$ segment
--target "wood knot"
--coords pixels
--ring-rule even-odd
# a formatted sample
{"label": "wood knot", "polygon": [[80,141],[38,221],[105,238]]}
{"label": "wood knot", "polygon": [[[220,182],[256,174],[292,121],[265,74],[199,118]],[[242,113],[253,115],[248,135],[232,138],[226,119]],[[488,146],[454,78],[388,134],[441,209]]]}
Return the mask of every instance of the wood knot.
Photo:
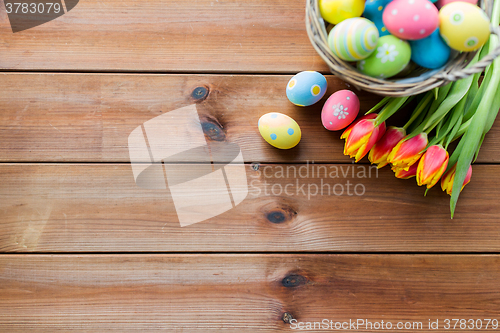
{"label": "wood knot", "polygon": [[202,101],[206,99],[209,93],[209,89],[207,87],[201,86],[200,87],[196,87],[193,91],[191,95],[194,100],[200,102],[198,101]]}
{"label": "wood knot", "polygon": [[210,119],[206,119],[201,121],[202,128],[204,133],[210,140],[215,141],[224,141],[226,140],[226,136],[224,131],[223,130],[221,125],[216,121]]}
{"label": "wood knot", "polygon": [[283,206],[283,207],[276,208],[268,212],[267,211],[266,217],[269,222],[277,224],[292,220],[292,219],[296,214],[297,216],[297,212],[292,209],[293,208],[287,206]]}
{"label": "wood knot", "polygon": [[286,219],[286,218],[283,212],[279,211],[274,211],[267,214],[267,219],[272,223],[281,223],[285,221]]}
{"label": "wood knot", "polygon": [[287,276],[282,280],[282,285],[288,288],[293,288],[298,286],[303,285],[307,282],[307,279],[304,277],[300,275],[296,274],[292,274]]}
{"label": "wood knot", "polygon": [[284,323],[290,324],[293,319],[294,319],[292,315],[293,314],[287,313],[289,312],[284,312],[286,313],[283,313],[282,319]]}

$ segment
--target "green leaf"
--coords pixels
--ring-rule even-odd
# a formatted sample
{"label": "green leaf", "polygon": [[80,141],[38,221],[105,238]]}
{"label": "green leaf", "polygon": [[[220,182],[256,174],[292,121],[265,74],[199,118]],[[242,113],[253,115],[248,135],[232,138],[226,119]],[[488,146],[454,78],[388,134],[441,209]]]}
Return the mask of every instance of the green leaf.
{"label": "green leaf", "polygon": [[492,75],[492,71],[488,71],[488,72],[484,77],[480,87],[479,88],[473,100],[468,107],[464,116],[464,121],[466,121],[470,119],[475,113],[484,94],[485,89],[489,86],[491,79]]}
{"label": "green leaf", "polygon": [[482,134],[484,135],[482,135],[477,148],[476,151],[475,155],[474,156],[472,164],[473,162],[474,164],[477,159],[480,149],[485,137],[485,133]]}
{"label": "green leaf", "polygon": [[436,100],[438,98],[439,88],[440,87],[437,87],[432,90],[433,91],[434,99]]}
{"label": "green leaf", "polygon": [[368,111],[364,114],[367,115],[374,112],[378,110],[389,102],[392,98],[393,97],[384,97],[383,99]]}
{"label": "green leaf", "polygon": [[464,137],[462,137],[454,151],[452,155],[450,156],[447,169],[446,172],[457,162],[463,147],[465,143],[465,141]]}
{"label": "green leaf", "polygon": [[488,119],[487,119],[485,128],[484,133],[485,134],[490,130],[494,123],[500,109],[500,85],[499,85],[490,109],[490,111],[488,115]]}
{"label": "green leaf", "polygon": [[[462,186],[473,158],[477,154],[484,136],[487,131],[487,126],[491,120],[489,113],[492,103],[496,102],[496,95],[498,95],[500,80],[500,58],[497,57],[490,66],[486,69],[486,76],[491,75],[491,79],[486,86],[483,82],[480,86],[485,86],[484,91],[476,112],[471,119],[471,122],[460,143],[464,140],[464,143],[460,150],[453,185],[452,195],[450,201],[451,218],[453,217]],[[495,0],[493,4],[491,25],[498,26],[500,21],[500,0]],[[489,50],[495,49],[499,42],[498,36],[494,35],[490,35],[489,42]]]}
{"label": "green leaf", "polygon": [[[492,103],[498,90],[498,86],[500,82],[500,61],[498,57],[493,63],[491,72],[492,78],[485,90],[476,112],[472,118],[469,126],[461,141],[464,141],[458,156],[457,165],[450,202],[451,217],[453,217],[462,186],[469,168],[473,159],[476,154],[482,139],[488,118],[488,113]],[[496,0],[494,11],[500,16],[500,1]],[[495,39],[497,43],[499,42]]]}
{"label": "green leaf", "polygon": [[492,103],[489,110],[485,126],[482,137],[480,141],[474,158],[474,162],[475,162],[478,156],[479,152],[480,149],[484,140],[485,136],[489,131],[493,125],[498,114],[500,107],[500,84],[497,89],[497,93],[495,95]]}
{"label": "green leaf", "polygon": [[470,107],[474,99],[478,93],[479,87],[479,82],[478,82],[481,75],[481,73],[478,73],[474,75],[472,83],[468,93],[466,102],[464,108],[465,111],[469,110]]}
{"label": "green leaf", "polygon": [[376,119],[376,124],[380,124],[384,122],[385,121],[402,107],[409,98],[410,97],[407,96],[403,97],[393,98],[390,102],[386,104],[382,111],[379,113]]}
{"label": "green leaf", "polygon": [[[472,75],[467,78],[459,80],[453,83],[453,85],[450,91],[445,100],[444,99],[435,112],[432,113],[426,120],[426,125],[424,126],[424,130],[430,129],[436,126],[457,103],[466,95],[470,88],[474,78]],[[476,62],[480,54],[476,54],[476,55],[469,65],[470,65]]]}
{"label": "green leaf", "polygon": [[421,120],[417,122],[417,124],[421,122],[421,121],[425,116],[426,112],[424,112],[428,107],[433,95],[432,94],[431,92],[426,92],[428,93],[418,95],[417,98],[421,98],[419,102],[412,113],[412,114],[408,122],[403,126],[406,130],[415,120],[419,119]]}
{"label": "green leaf", "polygon": [[[439,125],[442,128],[438,131],[436,131],[436,136],[429,144],[429,146],[433,145],[440,142],[445,139],[449,132],[456,128],[457,132],[461,124],[463,116],[465,103],[466,103],[467,95],[460,100],[460,101],[446,117],[443,121],[441,121]],[[455,134],[451,135],[450,133],[450,137],[453,138]],[[447,147],[447,145],[444,146]]]}
{"label": "green leaf", "polygon": [[459,129],[462,123],[463,118],[463,114],[461,114],[455,125],[448,136],[448,137],[445,143],[445,149],[447,149],[449,145],[453,140]]}

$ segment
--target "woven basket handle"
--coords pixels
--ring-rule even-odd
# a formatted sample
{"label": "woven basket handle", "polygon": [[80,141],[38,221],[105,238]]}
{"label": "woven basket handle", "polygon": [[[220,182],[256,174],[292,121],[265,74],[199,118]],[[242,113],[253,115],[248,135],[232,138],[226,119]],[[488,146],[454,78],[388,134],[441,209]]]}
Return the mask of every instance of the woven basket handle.
{"label": "woven basket handle", "polygon": [[[496,57],[500,56],[500,43],[492,52],[485,56],[479,61],[473,65],[459,70],[454,71],[450,73],[442,73],[435,75],[438,77],[448,81],[457,81],[457,80],[469,77],[471,75],[481,72],[494,61]],[[490,29],[491,33],[495,35],[500,39],[500,28],[498,25],[497,27],[491,26]]]}

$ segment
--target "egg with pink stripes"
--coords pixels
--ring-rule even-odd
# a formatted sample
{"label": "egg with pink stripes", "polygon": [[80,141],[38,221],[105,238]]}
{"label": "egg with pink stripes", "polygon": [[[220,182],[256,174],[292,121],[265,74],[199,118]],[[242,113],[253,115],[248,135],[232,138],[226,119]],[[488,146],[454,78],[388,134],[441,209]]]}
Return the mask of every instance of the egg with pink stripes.
{"label": "egg with pink stripes", "polygon": [[438,10],[434,4],[427,0],[394,0],[385,7],[383,14],[383,22],[388,31],[393,35],[399,38],[407,40],[416,40],[428,37],[430,35],[434,32],[439,25],[439,17]]}
{"label": "egg with pink stripes", "polygon": [[328,130],[333,131],[340,130],[352,123],[359,113],[360,103],[358,98],[355,93],[349,90],[340,90],[331,95],[325,103],[323,107],[321,117],[323,126]]}

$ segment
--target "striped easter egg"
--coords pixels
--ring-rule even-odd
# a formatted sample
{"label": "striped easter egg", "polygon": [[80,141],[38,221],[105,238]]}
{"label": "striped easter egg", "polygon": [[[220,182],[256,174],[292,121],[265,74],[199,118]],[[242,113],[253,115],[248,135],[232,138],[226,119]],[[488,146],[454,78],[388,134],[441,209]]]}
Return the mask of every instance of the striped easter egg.
{"label": "striped easter egg", "polygon": [[357,61],[367,58],[375,49],[379,36],[378,30],[374,23],[364,18],[351,18],[341,22],[334,27],[329,34],[328,39],[329,46],[333,53],[341,59],[345,61]]}

